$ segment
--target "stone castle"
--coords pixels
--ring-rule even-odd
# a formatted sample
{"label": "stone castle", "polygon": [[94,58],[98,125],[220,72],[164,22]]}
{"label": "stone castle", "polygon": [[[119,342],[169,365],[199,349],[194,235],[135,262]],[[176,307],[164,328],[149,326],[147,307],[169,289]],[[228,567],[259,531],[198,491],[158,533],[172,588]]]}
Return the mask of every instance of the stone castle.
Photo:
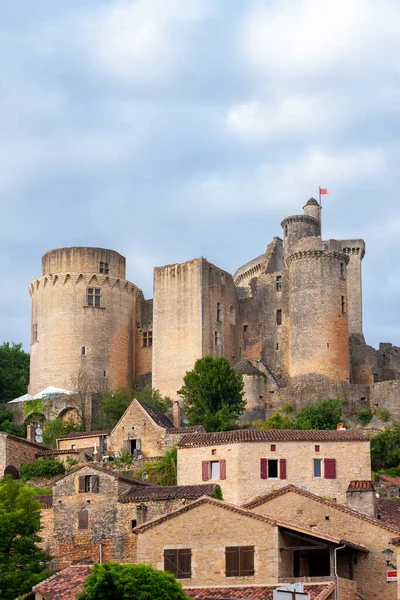
{"label": "stone castle", "polygon": [[263,418],[285,404],[300,407],[320,399],[344,397],[350,412],[369,406],[387,410],[394,416],[400,417],[397,399],[400,389],[400,351],[391,344],[383,344],[376,350],[364,342],[362,315],[362,260],[365,254],[364,240],[323,240],[321,236],[321,205],[312,197],[305,205],[303,214],[287,217],[282,221],[283,239],[275,236],[264,253],[239,268],[233,276],[202,258],[154,268],[154,298],[148,301],[136,285],[126,280],[125,258],[113,250],[83,247],[61,248],[46,253],[42,260],[42,275],[30,282],[29,291],[32,299],[31,364],[30,394],[34,395],[49,386],[70,389],[73,378],[83,365],[107,389],[150,385],[176,400],[186,372],[204,355],[225,356],[236,369],[244,375],[247,410],[243,419]]}

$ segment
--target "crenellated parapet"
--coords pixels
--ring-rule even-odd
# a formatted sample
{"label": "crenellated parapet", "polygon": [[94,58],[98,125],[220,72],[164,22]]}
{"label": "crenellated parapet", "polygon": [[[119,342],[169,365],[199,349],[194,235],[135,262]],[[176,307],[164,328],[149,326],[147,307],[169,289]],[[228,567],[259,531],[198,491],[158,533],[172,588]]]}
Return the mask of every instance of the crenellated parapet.
{"label": "crenellated parapet", "polygon": [[28,287],[31,298],[35,292],[44,290],[47,288],[53,288],[57,285],[64,286],[68,284],[77,285],[82,283],[88,287],[92,286],[102,288],[107,286],[111,289],[116,289],[123,290],[137,297],[143,296],[142,291],[134,284],[126,280],[108,275],[81,273],[62,273],[51,275],[44,275],[31,281]]}
{"label": "crenellated parapet", "polygon": [[331,259],[338,260],[347,264],[349,263],[349,257],[347,254],[335,251],[315,250],[306,250],[304,251],[296,252],[288,256],[286,259],[287,264],[289,265],[295,261],[309,258],[322,259]]}

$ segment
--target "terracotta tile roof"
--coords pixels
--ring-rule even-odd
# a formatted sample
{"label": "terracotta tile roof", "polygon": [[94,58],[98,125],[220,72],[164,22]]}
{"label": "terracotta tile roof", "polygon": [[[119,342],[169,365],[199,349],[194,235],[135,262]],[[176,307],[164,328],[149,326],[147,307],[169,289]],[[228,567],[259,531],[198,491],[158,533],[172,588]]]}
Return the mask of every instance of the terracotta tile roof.
{"label": "terracotta tile roof", "polygon": [[386,523],[381,520],[364,514],[337,503],[325,499],[319,496],[303,490],[293,485],[288,485],[275,492],[266,495],[244,505],[244,508],[250,509],[250,510],[263,504],[267,504],[268,502],[288,493],[292,492],[302,496],[307,497],[313,500],[354,516],[360,519],[382,527],[390,531],[398,533],[400,528]]}
{"label": "terracotta tile roof", "polygon": [[140,405],[147,413],[157,425],[165,429],[173,429],[174,425],[172,422],[163,412],[156,408],[148,405],[141,401],[137,400]]}
{"label": "terracotta tile roof", "polygon": [[34,496],[34,500],[39,501],[43,509],[48,508],[52,508],[53,504],[53,495],[51,494],[42,494]]}
{"label": "terracotta tile roof", "polygon": [[75,566],[71,566],[59,572],[37,585],[33,587],[33,591],[43,595],[44,600],[75,600],[78,593],[83,591],[83,585],[86,579],[89,575],[91,571],[91,566],[87,565],[77,565]]}
{"label": "terracotta tile roof", "polygon": [[93,448],[83,448],[79,449],[71,449],[55,450],[57,449],[49,450],[44,450],[40,451],[35,454],[36,457],[49,456],[62,455],[75,454],[79,454],[87,452],[89,449],[92,453],[93,452]]}
{"label": "terracotta tile roof", "polygon": [[364,480],[366,481],[360,480],[352,480],[349,485],[348,490],[375,490],[374,486],[373,481],[369,480]]}
{"label": "terracotta tile roof", "polygon": [[30,441],[24,438],[10,434],[2,432],[0,432],[0,435],[3,435],[7,437],[15,440],[21,443],[22,443],[35,447],[39,449],[48,449],[48,447],[42,444],[39,444],[35,442]]}
{"label": "terracotta tile roof", "polygon": [[182,434],[201,433],[205,433],[205,428],[204,430],[203,426],[199,425],[200,426],[185,426],[177,428],[172,428],[168,429],[168,433],[175,434]]}
{"label": "terracotta tile roof", "polygon": [[153,500],[186,499],[184,498],[190,499],[199,498],[203,496],[211,496],[215,493],[216,485],[214,484],[206,484],[202,485],[170,486],[154,486],[152,487],[134,486],[119,496],[119,502],[125,503],[138,501]]}
{"label": "terracotta tile roof", "polygon": [[81,432],[73,432],[60,437],[61,438],[57,438],[61,440],[68,439],[76,439],[88,437],[94,437],[106,435],[109,435],[111,431],[109,430],[95,430],[97,431]]}
{"label": "terracotta tile roof", "polygon": [[225,444],[240,443],[268,442],[275,441],[289,442],[294,441],[300,442],[302,441],[306,442],[310,441],[314,442],[323,441],[331,442],[354,441],[370,441],[366,435],[355,430],[341,430],[337,431],[317,430],[269,430],[243,429],[234,431],[184,435],[179,444],[179,448],[185,448]]}
{"label": "terracotta tile roof", "polygon": [[388,523],[400,529],[400,502],[394,499],[379,499],[377,505],[377,514],[379,519],[384,522]]}
{"label": "terracotta tile roof", "polygon": [[396,477],[392,477],[388,475],[384,474],[379,474],[379,480],[395,485],[399,487],[400,487],[400,478]]}
{"label": "terracotta tile roof", "polygon": [[[226,588],[186,588],[185,591],[192,600],[273,600],[273,590],[279,586],[277,585],[273,586],[241,586]],[[324,584],[310,584],[304,586],[304,591],[310,595],[311,600],[327,600],[335,589],[335,583],[331,582]]]}

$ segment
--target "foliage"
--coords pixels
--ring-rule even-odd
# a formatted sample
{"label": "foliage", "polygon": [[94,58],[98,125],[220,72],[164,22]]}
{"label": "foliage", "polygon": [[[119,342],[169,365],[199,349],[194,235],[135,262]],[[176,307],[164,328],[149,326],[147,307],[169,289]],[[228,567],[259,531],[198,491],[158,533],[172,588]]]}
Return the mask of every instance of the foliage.
{"label": "foliage", "polygon": [[132,454],[125,448],[122,448],[115,456],[114,461],[117,468],[121,468],[125,466],[129,466],[132,465],[134,458]]}
{"label": "foliage", "polygon": [[379,418],[381,420],[384,422],[386,422],[390,419],[390,415],[389,411],[385,409],[381,409],[381,410],[376,411]]}
{"label": "foliage", "polygon": [[134,397],[138,400],[146,404],[146,405],[154,407],[165,413],[172,408],[173,402],[171,398],[166,396],[162,396],[159,390],[153,388],[147,385],[142,391],[134,391]]}
{"label": "foliage", "polygon": [[29,417],[30,415],[35,414],[41,415],[44,411],[44,404],[43,400],[39,398],[37,398],[26,401],[23,408],[24,414],[25,417]]}
{"label": "foliage", "polygon": [[79,432],[83,430],[81,423],[77,423],[72,419],[65,420],[59,417],[53,420],[46,420],[43,429],[43,441],[45,445],[53,448],[57,448],[56,440],[64,435],[74,432]]}
{"label": "foliage", "polygon": [[50,478],[55,476],[65,474],[65,469],[64,465],[60,462],[52,458],[46,458],[44,459],[39,459],[32,463],[25,463],[21,465],[20,472],[22,478],[24,479],[37,478],[41,477]]}
{"label": "foliage", "polygon": [[29,484],[27,484],[27,487],[30,489],[34,490],[36,496],[37,495],[52,495],[53,493],[53,489],[51,488],[42,488],[33,486]]}
{"label": "foliage", "polygon": [[18,596],[30,592],[33,586],[46,578],[51,574],[47,571],[50,556],[38,547],[40,524],[40,504],[32,499],[36,491],[9,477],[5,477],[0,484],[0,596],[2,600],[12,600]]}
{"label": "foliage", "polygon": [[11,346],[8,342],[0,345],[0,401],[8,401],[21,396],[27,393],[27,386],[29,379],[29,367],[30,355],[22,350],[22,344],[18,344],[12,343]]}
{"label": "foliage", "polygon": [[214,498],[222,501],[223,499],[222,489],[221,488],[219,484],[217,484],[216,487],[214,494],[211,496]]}
{"label": "foliage", "polygon": [[18,425],[12,422],[13,418],[13,413],[4,404],[0,406],[0,431],[21,437],[26,437],[26,429],[24,425]]}
{"label": "foliage", "polygon": [[365,425],[369,423],[372,419],[373,415],[371,408],[367,407],[369,408],[360,409],[358,413],[358,417],[361,422]]}
{"label": "foliage", "polygon": [[400,423],[394,423],[392,426],[386,427],[385,431],[374,436],[371,440],[371,455],[373,468],[381,468],[386,469],[399,466],[400,464]]}
{"label": "foliage", "polygon": [[176,446],[168,450],[160,461],[154,462],[146,462],[141,470],[137,474],[138,478],[142,477],[143,473],[147,473],[149,482],[153,484],[165,486],[172,486],[177,485],[177,451]]}
{"label": "foliage", "polygon": [[202,424],[207,431],[224,431],[234,428],[238,418],[243,413],[246,403],[244,399],[242,374],[236,372],[230,365],[228,360],[223,357],[214,358],[209,355],[196,361],[193,370],[186,373],[183,386],[179,392],[184,401],[183,405],[190,425]]}
{"label": "foliage", "polygon": [[255,421],[254,426],[258,429],[262,430],[273,429],[293,429],[293,420],[287,415],[282,416],[278,411],[269,416],[266,421]]}
{"label": "foliage", "polygon": [[78,595],[78,600],[187,600],[187,597],[181,585],[170,572],[159,571],[148,565],[142,564],[136,564],[103,563],[102,565],[95,564],[85,584],[85,592]]}
{"label": "foliage", "polygon": [[378,470],[377,474],[385,474],[392,477],[396,478],[400,477],[400,466],[395,467]]}
{"label": "foliage", "polygon": [[294,408],[292,404],[288,403],[289,404],[284,405],[282,409],[282,413],[283,412],[287,414],[291,414],[290,413],[294,412]]}
{"label": "foliage", "polygon": [[296,416],[294,422],[294,429],[313,430],[335,430],[338,424],[344,421],[343,409],[342,408],[344,401],[341,399],[330,399],[319,401],[316,405],[304,407]]}
{"label": "foliage", "polygon": [[65,462],[65,470],[66,472],[70,472],[73,468],[79,464],[79,461],[75,459],[70,456],[67,456]]}
{"label": "foliage", "polygon": [[74,393],[69,398],[69,403],[71,407],[75,408],[84,432],[90,427],[92,415],[94,415],[94,422],[98,419],[99,412],[101,415],[102,398],[108,388],[108,381],[106,377],[102,377],[95,373],[86,365],[81,365],[78,370],[73,373],[70,379],[70,386]]}

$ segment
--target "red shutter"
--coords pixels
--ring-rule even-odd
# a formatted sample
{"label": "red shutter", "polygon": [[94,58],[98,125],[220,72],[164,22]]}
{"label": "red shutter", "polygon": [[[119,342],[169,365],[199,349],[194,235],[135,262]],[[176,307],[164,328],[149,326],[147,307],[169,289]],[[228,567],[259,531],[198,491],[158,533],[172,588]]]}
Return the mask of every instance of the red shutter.
{"label": "red shutter", "polygon": [[225,480],[226,478],[226,461],[225,459],[221,459],[220,462],[220,480]]}
{"label": "red shutter", "polygon": [[268,463],[267,459],[263,458],[262,458],[260,462],[260,469],[261,479],[267,479],[268,477]]}
{"label": "red shutter", "polygon": [[286,459],[280,459],[280,479],[286,479]]}
{"label": "red shutter", "polygon": [[336,477],[336,459],[325,459],[324,462],[324,477],[327,479],[335,479]]}
{"label": "red shutter", "polygon": [[207,461],[202,461],[202,480],[204,481],[208,481],[209,479],[209,462]]}

